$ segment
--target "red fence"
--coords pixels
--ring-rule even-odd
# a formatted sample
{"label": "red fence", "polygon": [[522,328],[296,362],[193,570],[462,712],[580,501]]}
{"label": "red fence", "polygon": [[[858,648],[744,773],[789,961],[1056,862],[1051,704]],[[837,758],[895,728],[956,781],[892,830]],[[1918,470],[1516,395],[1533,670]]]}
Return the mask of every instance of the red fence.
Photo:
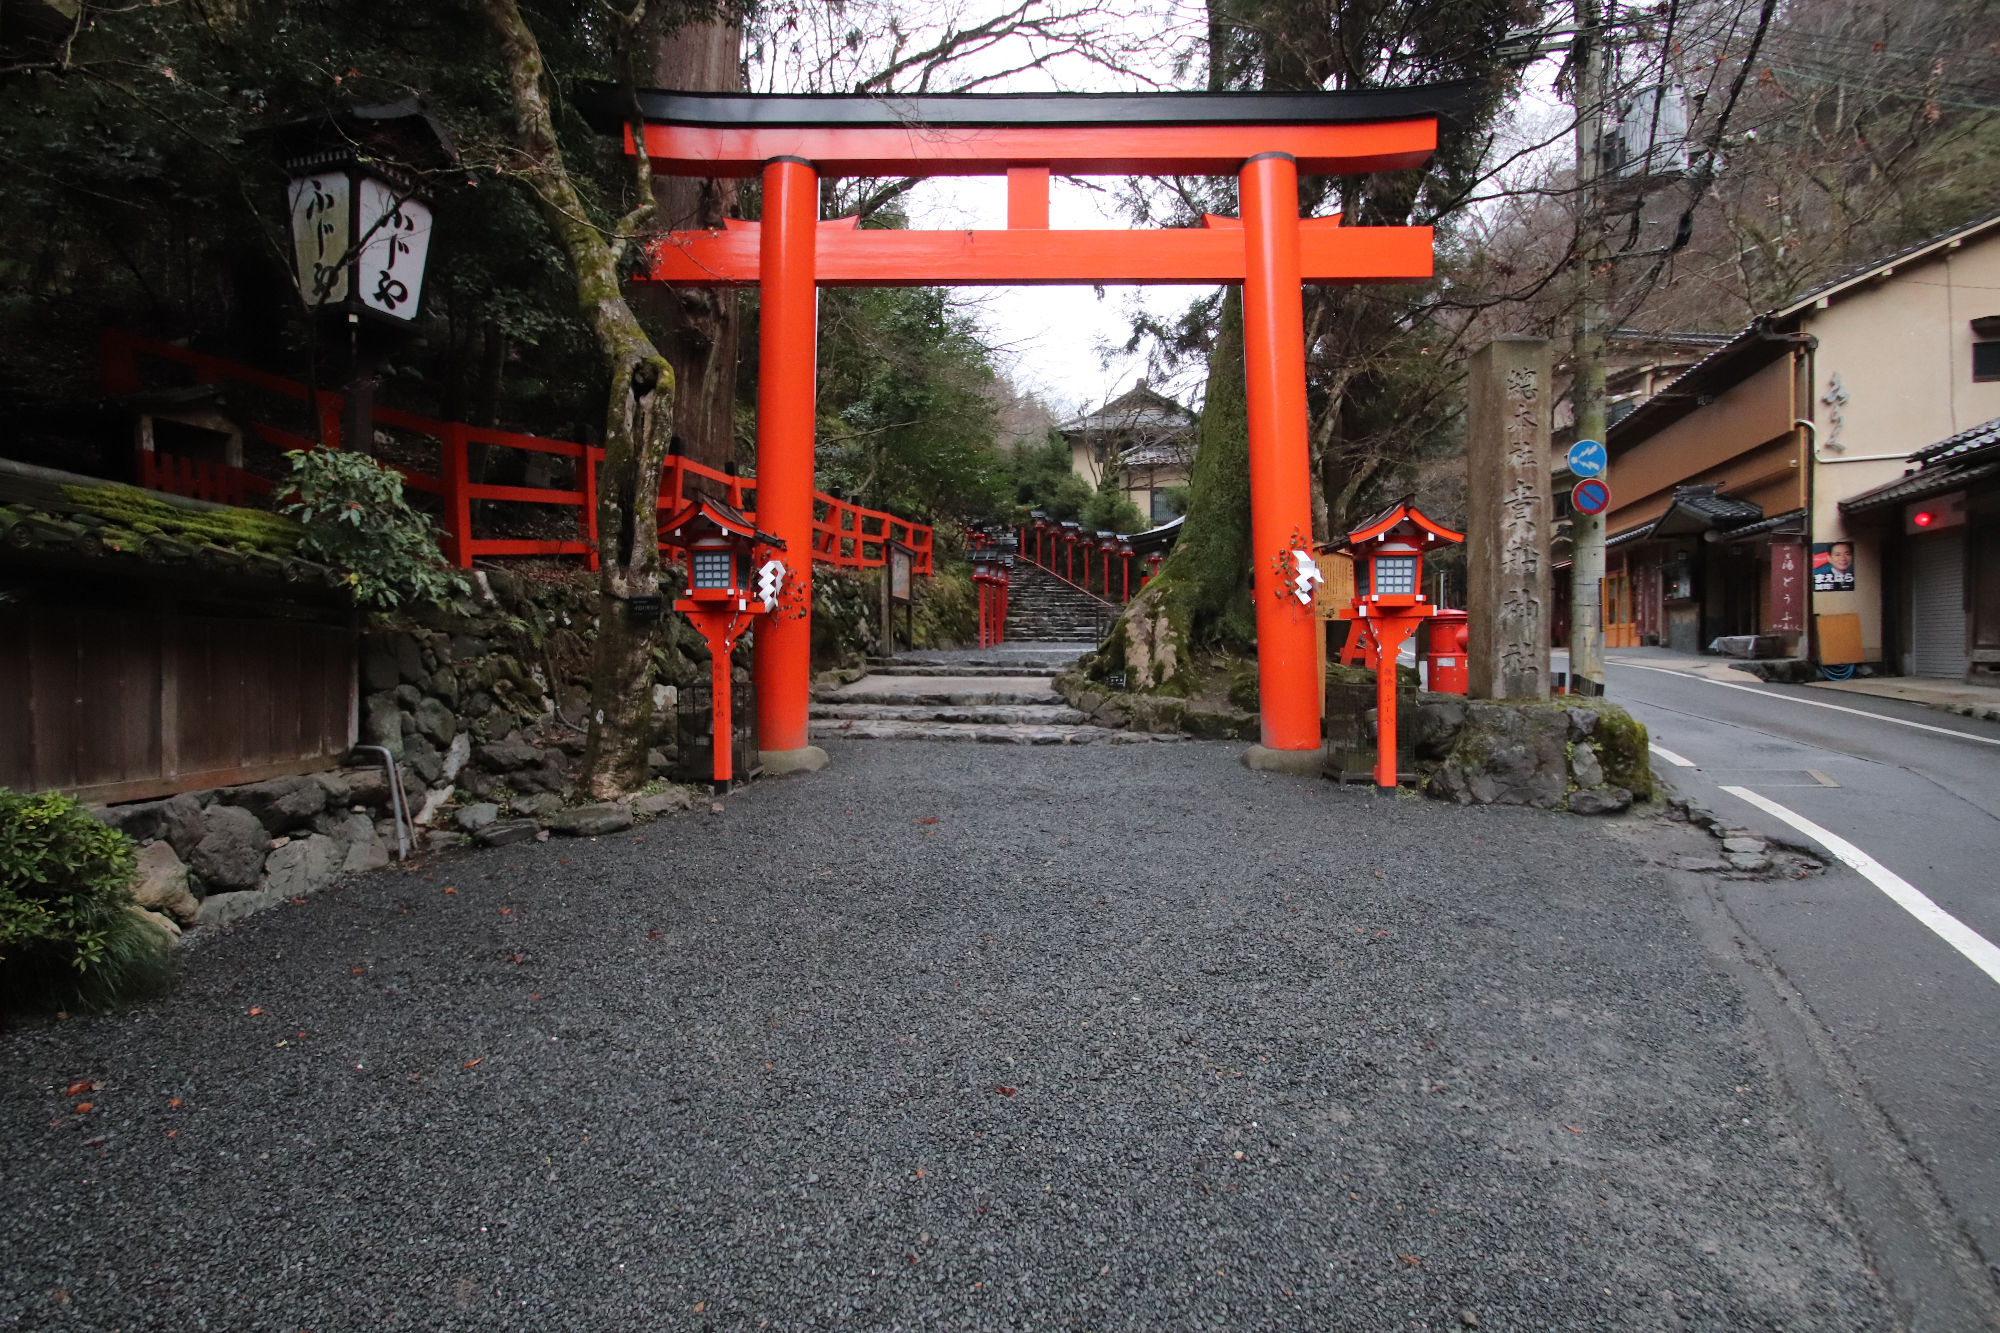
{"label": "red fence", "polygon": [[1123,535],[1093,532],[1074,522],[1035,516],[1018,527],[1018,557],[1047,571],[1073,587],[1109,603],[1128,603],[1156,574],[1163,558],[1160,552],[1138,555]]}
{"label": "red fence", "polygon": [[[378,405],[373,414],[377,425],[437,441],[439,464],[435,475],[400,467],[407,488],[438,496],[443,506],[443,547],[448,558],[464,569],[480,556],[527,555],[583,557],[596,568],[597,472],[605,453],[601,447],[440,420]],[[328,447],[339,447],[343,396],[227,360],[114,330],[103,331],[100,366],[101,388],[108,397],[136,393],[145,388],[141,357],[181,366],[197,384],[242,384],[300,404]],[[926,576],[932,572],[932,528],[815,492],[813,550],[815,561],[849,569],[884,565],[888,543],[900,543],[914,550],[913,572]],[[140,481],[146,488],[239,504],[250,491],[271,489],[270,481],[237,468],[141,452]],[[556,455],[574,460],[576,488],[500,485],[471,481],[468,452],[474,446]],[[576,508],[576,536],[571,539],[527,539],[479,536],[474,531],[472,502],[485,500]],[[698,492],[754,513],[756,482],[674,456],[663,466],[659,508],[671,513]],[[261,420],[250,425],[260,439],[285,450],[317,448],[318,440]]]}

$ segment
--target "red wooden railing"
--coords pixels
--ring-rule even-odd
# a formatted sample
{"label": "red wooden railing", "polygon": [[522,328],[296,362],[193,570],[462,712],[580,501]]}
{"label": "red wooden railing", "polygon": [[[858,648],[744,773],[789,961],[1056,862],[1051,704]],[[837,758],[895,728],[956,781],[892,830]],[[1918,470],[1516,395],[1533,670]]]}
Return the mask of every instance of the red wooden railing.
{"label": "red wooden railing", "polygon": [[143,450],[139,452],[139,484],[144,488],[230,505],[241,505],[253,495],[268,493],[275,488],[271,481],[241,468],[197,459]]}
{"label": "red wooden railing", "polygon": [[[580,556],[596,567],[597,472],[605,453],[601,447],[436,419],[379,405],[372,414],[379,425],[437,440],[440,462],[436,475],[398,467],[408,488],[438,496],[443,504],[443,548],[449,560],[468,569],[479,556]],[[107,328],[101,338],[100,384],[107,397],[136,393],[145,388],[141,357],[167,362],[191,371],[196,384],[240,383],[305,406],[328,447],[339,447],[343,396],[217,357]],[[848,568],[879,567],[886,563],[888,543],[901,543],[914,551],[913,573],[931,574],[934,536],[931,527],[815,492],[812,556],[818,562]],[[239,504],[251,490],[271,490],[271,482],[244,471],[151,452],[140,453],[140,482],[146,488]],[[499,485],[472,481],[467,466],[471,446],[545,453],[575,460],[576,488]],[[575,507],[578,533],[574,539],[526,539],[477,536],[471,506],[475,499]],[[680,457],[669,457],[663,467],[658,508],[672,513],[698,492],[708,494],[754,515],[756,480],[729,474]],[[260,439],[286,450],[317,448],[318,440],[260,420],[250,425]]]}
{"label": "red wooden railing", "polygon": [[1160,553],[1137,555],[1124,535],[1101,536],[1075,524],[1033,517],[1018,527],[1019,558],[1033,564],[1075,588],[1108,603],[1126,603],[1150,582],[1163,560]]}

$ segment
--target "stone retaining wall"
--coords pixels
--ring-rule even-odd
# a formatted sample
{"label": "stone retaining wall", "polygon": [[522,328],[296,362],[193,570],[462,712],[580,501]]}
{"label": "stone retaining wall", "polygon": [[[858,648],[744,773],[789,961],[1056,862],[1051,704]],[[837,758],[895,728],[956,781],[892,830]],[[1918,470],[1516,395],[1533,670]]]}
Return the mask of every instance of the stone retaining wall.
{"label": "stone retaining wall", "polygon": [[[597,835],[691,805],[695,794],[663,780],[676,759],[671,690],[709,680],[708,649],[695,631],[670,611],[656,630],[656,733],[651,751],[652,787],[631,801],[573,807],[576,765],[583,751],[589,663],[596,607],[594,577],[578,571],[487,570],[476,598],[365,630],[359,647],[359,744],[386,747],[401,773],[416,828],[413,856],[465,845],[496,845],[553,835]],[[167,930],[229,923],[281,902],[314,893],[343,876],[387,866],[397,850],[388,772],[378,755],[356,750],[338,770],[96,809],[97,816],[141,843],[137,899]],[[863,576],[816,570],[815,647],[821,665],[835,668],[862,660],[873,645],[871,586]],[[735,670],[747,678],[747,643]]]}
{"label": "stone retaining wall", "polygon": [[[1623,709],[1600,699],[1578,697],[1551,701],[1476,701],[1453,695],[1420,693],[1399,705],[1403,725],[1413,727],[1423,790],[1430,796],[1462,803],[1527,805],[1582,814],[1614,813],[1653,796],[1646,730]],[[1094,725],[1151,732],[1177,732],[1198,739],[1258,739],[1254,694],[1232,686],[1227,705],[1160,694],[1115,692],[1088,678],[1084,664],[1056,678],[1056,690]],[[1373,673],[1330,665],[1341,678],[1372,683]]]}

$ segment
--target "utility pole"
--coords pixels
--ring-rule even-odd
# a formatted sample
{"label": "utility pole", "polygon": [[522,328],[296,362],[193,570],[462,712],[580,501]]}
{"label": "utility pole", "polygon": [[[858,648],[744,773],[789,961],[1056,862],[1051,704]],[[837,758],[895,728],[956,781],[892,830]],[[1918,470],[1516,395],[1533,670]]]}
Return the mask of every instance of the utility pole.
{"label": "utility pole", "polygon": [[[1609,261],[1604,248],[1604,203],[1599,177],[1604,169],[1604,105],[1610,49],[1597,0],[1576,0],[1576,185],[1576,213],[1580,234],[1576,264],[1576,324],[1570,345],[1570,407],[1575,414],[1577,439],[1604,442],[1604,286]],[[1570,517],[1570,694],[1604,694],[1604,515],[1572,513]]]}
{"label": "utility pole", "polygon": [[[1605,441],[1605,285],[1608,268],[1600,181],[1609,47],[1597,0],[1575,0],[1574,89],[1579,240],[1577,298],[1572,348],[1571,400],[1577,440]],[[1604,679],[1602,590],[1606,567],[1604,517],[1571,512],[1572,564],[1569,675],[1571,693],[1602,694]]]}

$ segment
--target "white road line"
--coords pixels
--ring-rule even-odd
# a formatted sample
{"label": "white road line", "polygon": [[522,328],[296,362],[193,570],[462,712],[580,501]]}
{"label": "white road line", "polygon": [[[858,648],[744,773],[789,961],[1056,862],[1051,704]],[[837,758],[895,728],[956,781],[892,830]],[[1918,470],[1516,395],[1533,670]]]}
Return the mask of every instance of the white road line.
{"label": "white road line", "polygon": [[1936,904],[1933,900],[1850,842],[1772,800],[1743,787],[1725,785],[1720,788],[1797,829],[1823,846],[1829,853],[1861,874],[1911,915],[1981,969],[1994,981],[2000,984],[2000,949]]}
{"label": "white road line", "polygon": [[1649,742],[1649,750],[1674,766],[1689,768],[1699,767],[1694,762],[1682,756],[1655,743]]}
{"label": "white road line", "polygon": [[1783,700],[1788,702],[1838,711],[1889,723],[2000,747],[2000,739],[1911,721],[1865,710],[1847,707],[1775,692],[1745,685],[1711,679],[1692,672],[1623,662],[1619,666],[1674,675],[1723,688],[1735,689],[1757,694],[1762,698]]}

